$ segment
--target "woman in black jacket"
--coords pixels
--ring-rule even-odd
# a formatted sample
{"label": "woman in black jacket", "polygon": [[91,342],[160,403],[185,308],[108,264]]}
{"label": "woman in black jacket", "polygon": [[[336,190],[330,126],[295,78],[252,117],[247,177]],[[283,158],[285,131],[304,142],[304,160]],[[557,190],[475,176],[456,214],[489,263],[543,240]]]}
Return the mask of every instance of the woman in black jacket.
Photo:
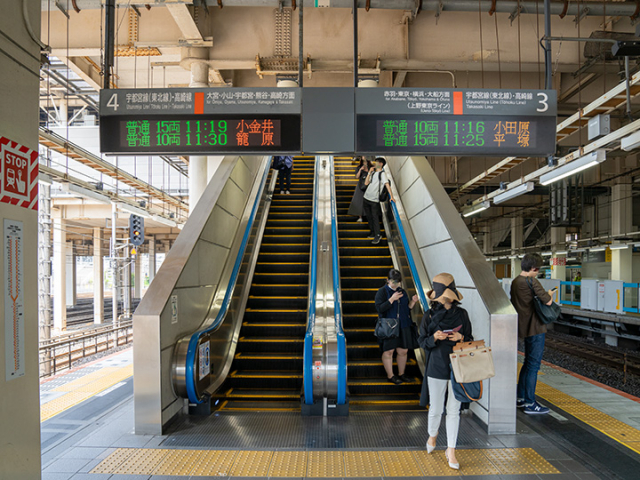
{"label": "woman in black jacket", "polygon": [[[404,382],[410,382],[412,379],[404,375],[407,359],[408,349],[418,348],[417,340],[411,317],[411,310],[415,305],[418,299],[416,294],[409,300],[407,292],[400,287],[401,275],[398,270],[393,269],[389,271],[386,284],[377,291],[375,298],[375,305],[378,312],[379,318],[398,318],[400,325],[400,333],[398,337],[381,340],[378,340],[382,352],[382,361],[389,381],[395,384],[400,384]],[[393,353],[395,349],[397,353],[398,375],[393,375]]]}
{"label": "woman in black jacket", "polygon": [[460,469],[455,453],[460,420],[460,412],[461,404],[454,396],[450,380],[451,370],[449,357],[455,344],[460,341],[473,341],[472,329],[467,311],[459,306],[462,296],[457,290],[453,276],[447,273],[441,273],[432,280],[432,290],[427,294],[432,301],[430,310],[425,313],[420,329],[419,343],[428,357],[422,391],[421,405],[425,400],[427,394],[430,402],[428,421],[429,436],[426,446],[428,454],[434,451],[445,402],[445,395],[448,389],[446,411],[447,448],[445,455],[451,468]]}

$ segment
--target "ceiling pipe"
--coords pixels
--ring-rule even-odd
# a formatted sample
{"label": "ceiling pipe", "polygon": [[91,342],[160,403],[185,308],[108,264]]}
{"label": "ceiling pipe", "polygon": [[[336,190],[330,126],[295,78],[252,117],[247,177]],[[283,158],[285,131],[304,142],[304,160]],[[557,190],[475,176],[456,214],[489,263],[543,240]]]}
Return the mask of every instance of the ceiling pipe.
{"label": "ceiling pipe", "polygon": [[[520,14],[542,14],[540,8],[536,9],[536,1],[499,0],[495,1],[489,0],[422,0],[422,7],[419,11],[438,12],[470,12],[477,13],[479,8],[482,12],[488,13],[492,11],[511,14],[521,8]],[[569,16],[585,15],[590,16],[620,16],[637,17],[640,12],[638,4],[634,1],[613,2],[615,1],[581,2],[550,1],[550,15]],[[416,10],[416,0],[371,0],[368,6],[372,9]],[[224,7],[265,7],[280,8],[281,0],[224,0]],[[76,0],[76,4],[81,10],[94,9],[100,9],[101,0]],[[130,5],[139,6],[166,6],[166,0],[131,0]],[[330,0],[330,7],[337,8],[353,8],[353,0]],[[55,3],[48,0],[41,0],[42,11],[46,11],[51,8],[56,9]],[[316,0],[297,0],[296,4],[311,8],[315,7]],[[218,0],[206,0],[206,5],[218,7]],[[292,7],[292,0],[282,0],[283,7]],[[365,0],[358,1],[359,8],[364,9],[368,4]],[[183,4],[192,5],[194,0],[184,0]],[[125,5],[128,3],[118,0],[118,5]]]}

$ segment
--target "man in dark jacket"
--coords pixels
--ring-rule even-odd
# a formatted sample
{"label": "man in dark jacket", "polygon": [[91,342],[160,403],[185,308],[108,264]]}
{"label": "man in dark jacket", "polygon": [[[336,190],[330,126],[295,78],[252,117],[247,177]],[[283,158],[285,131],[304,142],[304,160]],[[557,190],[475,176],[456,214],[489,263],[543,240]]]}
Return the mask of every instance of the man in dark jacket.
{"label": "man in dark jacket", "polygon": [[523,366],[520,372],[517,389],[517,408],[524,408],[525,414],[548,414],[549,409],[537,403],[535,393],[538,372],[541,364],[545,341],[546,325],[541,322],[534,309],[534,293],[540,300],[548,305],[552,303],[551,291],[546,292],[536,277],[543,263],[543,259],[538,253],[525,255],[521,263],[522,273],[513,280],[511,287],[511,301],[518,314],[518,336],[524,339],[525,349]]}

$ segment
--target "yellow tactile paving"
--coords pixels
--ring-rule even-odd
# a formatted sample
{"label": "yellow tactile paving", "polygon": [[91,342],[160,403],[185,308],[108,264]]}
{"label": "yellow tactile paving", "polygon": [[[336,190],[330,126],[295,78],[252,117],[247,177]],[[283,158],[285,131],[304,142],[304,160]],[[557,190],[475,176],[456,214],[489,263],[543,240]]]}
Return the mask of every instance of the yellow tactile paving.
{"label": "yellow tactile paving", "polygon": [[204,455],[205,451],[195,450],[174,450],[176,451],[171,451],[161,460],[152,473],[154,475],[175,475],[188,476],[193,471],[195,466],[200,464],[200,458]]}
{"label": "yellow tactile paving", "polygon": [[499,470],[501,474],[507,474],[511,475],[520,474],[537,474],[538,470],[533,465],[526,460],[528,459],[516,449],[512,449],[495,450],[491,450],[484,453],[491,463]]}
{"label": "yellow tactile paving", "polygon": [[137,451],[137,449],[131,448],[119,448],[111,454],[93,469],[90,473],[95,474],[111,474],[131,456]]}
{"label": "yellow tactile paving", "polygon": [[202,476],[219,477],[275,477],[318,478],[399,477],[477,475],[542,474],[559,474],[558,470],[532,449],[458,449],[456,453],[462,469],[456,471],[449,468],[442,449],[428,455],[425,450],[413,451],[264,451],[149,449],[118,449],[93,469],[91,473],[120,474]]}
{"label": "yellow tactile paving", "polygon": [[190,474],[194,476],[229,476],[233,464],[239,451],[227,450],[221,451],[202,451],[203,455],[199,459],[198,463]]}
{"label": "yellow tactile paving", "polygon": [[140,475],[149,474],[149,472],[153,472],[163,459],[171,452],[170,450],[156,449],[139,449],[125,461],[125,462],[115,469],[114,474]]}
{"label": "yellow tactile paving", "polygon": [[273,452],[269,451],[239,451],[229,476],[250,477],[267,477]]}
{"label": "yellow tactile paving", "polygon": [[546,401],[558,407],[588,425],[622,444],[640,454],[639,446],[633,442],[640,442],[640,430],[630,426],[563,392],[538,380],[536,388],[536,395],[542,398]]}
{"label": "yellow tactile paving", "polygon": [[76,390],[80,387],[84,386],[90,383],[108,375],[118,370],[118,367],[106,367],[96,371],[92,372],[77,379],[53,389],[52,391],[65,392],[71,392]]}
{"label": "yellow tactile paving", "polygon": [[416,451],[412,452],[418,464],[426,477],[437,476],[458,476],[460,472],[452,469],[448,465],[444,455],[444,451],[438,450],[429,454],[423,450],[421,451]]}
{"label": "yellow tactile paving", "polygon": [[381,460],[385,476],[390,476],[394,477],[399,476],[422,476],[422,472],[411,452],[407,451],[380,451],[379,456]]}
{"label": "yellow tactile paving", "polygon": [[384,473],[381,462],[378,456],[377,452],[367,451],[345,451],[343,456],[345,467],[345,477],[382,477]]}
{"label": "yellow tactile paving", "polygon": [[307,469],[307,452],[301,451],[278,451],[273,454],[269,471],[269,477],[305,477]]}
{"label": "yellow tactile paving", "polygon": [[[41,423],[68,409],[97,394],[118,383],[132,376],[133,372],[133,365],[129,365],[121,368],[107,367],[116,369],[108,372],[103,376],[92,376],[93,380],[86,384],[79,382],[76,389],[57,398],[41,405]],[[91,376],[92,374],[86,375]]]}
{"label": "yellow tactile paving", "polygon": [[308,458],[307,477],[344,477],[344,465],[342,453],[341,451],[312,451],[308,453]]}

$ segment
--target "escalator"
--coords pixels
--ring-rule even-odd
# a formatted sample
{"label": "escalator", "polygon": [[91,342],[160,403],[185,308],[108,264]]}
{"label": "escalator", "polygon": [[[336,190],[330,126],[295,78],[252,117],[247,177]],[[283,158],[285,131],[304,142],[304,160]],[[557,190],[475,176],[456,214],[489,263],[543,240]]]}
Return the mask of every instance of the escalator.
{"label": "escalator", "polygon": [[306,321],[309,281],[309,263],[313,198],[314,157],[294,157],[294,166],[291,182],[291,194],[280,194],[279,188],[275,189],[271,203],[234,358],[229,375],[212,399],[217,408],[223,410],[248,411],[265,410],[270,411],[299,410],[302,380],[303,349]]}
{"label": "escalator", "polygon": [[[372,245],[371,239],[367,239],[368,231],[366,220],[361,223],[347,213],[357,182],[354,175],[357,166],[349,159],[335,158],[336,193],[340,255],[340,273],[342,293],[343,324],[347,340],[348,376],[348,386],[350,393],[350,410],[384,411],[395,410],[419,410],[419,400],[422,378],[414,353],[410,350],[405,375],[414,379],[409,383],[395,385],[389,382],[381,361],[381,354],[374,332],[377,316],[374,299],[377,290],[385,283],[387,275],[393,264],[385,233],[379,245]],[[398,372],[394,358],[394,372]]]}

